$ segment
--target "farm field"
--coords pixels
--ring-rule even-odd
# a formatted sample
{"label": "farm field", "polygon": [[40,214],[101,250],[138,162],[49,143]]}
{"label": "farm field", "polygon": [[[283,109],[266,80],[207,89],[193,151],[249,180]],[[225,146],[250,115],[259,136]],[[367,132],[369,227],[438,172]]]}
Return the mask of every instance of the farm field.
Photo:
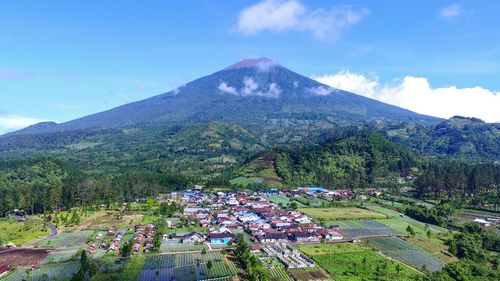
{"label": "farm field", "polygon": [[139,224],[143,219],[143,214],[123,214],[120,219],[117,219],[117,213],[108,213],[96,220],[90,219],[88,226],[84,229],[93,230],[98,230],[107,229],[112,227],[117,229],[121,228],[125,228],[131,225]]}
{"label": "farm field", "polygon": [[298,268],[290,269],[290,275],[294,278],[291,280],[303,281],[324,280],[328,280],[330,279],[327,273],[323,270],[316,267],[314,268]]}
{"label": "farm field", "polygon": [[78,231],[67,233],[60,233],[56,235],[56,236],[52,238],[47,240],[41,241],[36,246],[43,247],[71,248],[80,247],[86,248],[87,243],[87,239],[95,232],[87,230],[85,231]]}
{"label": "farm field", "polygon": [[9,242],[13,242],[17,245],[23,245],[34,241],[39,238],[47,236],[51,233],[43,224],[39,222],[35,222],[31,220],[23,222],[18,222],[14,220],[0,219],[0,240],[5,244]]}
{"label": "farm field", "polygon": [[333,244],[309,245],[301,246],[299,249],[312,258],[318,265],[329,273],[334,280],[341,281],[352,281],[371,280],[381,276],[387,277],[387,280],[399,280],[404,281],[419,280],[420,274],[404,265],[397,262],[388,260],[374,251],[369,247],[360,243],[337,243]]}
{"label": "farm field", "polygon": [[[14,271],[5,277],[2,281],[36,281],[55,280],[62,281],[69,280],[77,273],[80,268],[80,264],[77,262],[72,262],[68,263],[61,263],[53,265],[46,265],[39,268],[33,271],[17,270]],[[29,272],[29,274],[26,273]]]}
{"label": "farm field", "polygon": [[[408,224],[412,225],[412,226],[418,234],[419,231],[425,235],[425,223],[420,222],[407,216],[401,217],[399,212],[386,208],[379,206],[373,205],[369,205],[365,207],[376,212],[382,213],[390,217],[384,220],[379,218],[377,221],[384,224],[397,231],[404,233]],[[428,224],[430,230],[435,233],[448,233],[447,229],[434,225]]]}
{"label": "farm field", "polygon": [[169,241],[165,241],[161,244],[160,248],[160,252],[164,253],[171,252],[192,251],[200,251],[204,249],[208,250],[208,246],[206,244],[194,245],[196,244],[192,244],[174,243],[176,244],[170,243],[165,243]]}
{"label": "farm field", "polygon": [[37,249],[13,249],[11,250],[7,250],[0,252],[0,264],[8,265],[15,267],[31,268],[33,266],[38,267],[42,261],[48,254],[47,250]]}
{"label": "farm field", "polygon": [[49,253],[49,255],[41,262],[45,264],[51,263],[55,263],[67,261],[74,259],[78,259],[79,258],[77,254],[77,253],[79,249],[75,247],[73,248],[58,250]]}
{"label": "farm field", "polygon": [[446,239],[446,237],[432,237],[429,239],[426,237],[417,235],[413,237],[404,237],[403,240],[412,243],[425,250],[433,255],[437,257],[446,263],[457,261],[458,259],[451,254],[448,250],[448,246],[445,245],[442,239]]}
{"label": "farm field", "polygon": [[347,208],[339,207],[333,207],[331,208],[300,208],[299,210],[317,220],[323,218],[330,223],[335,220],[339,220],[368,219],[377,219],[386,218],[387,216],[381,213],[375,211],[363,209],[355,207],[345,207]]}
{"label": "farm field", "polygon": [[[219,278],[229,277],[237,275],[236,267],[219,252],[209,252],[204,255],[200,253],[149,256],[147,257],[143,268],[140,273],[140,280],[171,280],[174,276],[176,280],[199,280]],[[212,268],[208,269],[207,264],[210,260],[212,263]]]}
{"label": "farm field", "polygon": [[436,257],[426,252],[417,246],[398,238],[388,237],[382,237],[380,238],[374,238],[368,239],[369,245],[380,251],[385,255],[398,260],[413,267],[413,268],[420,269],[424,268],[432,272],[433,271],[441,270],[444,266],[443,262]]}

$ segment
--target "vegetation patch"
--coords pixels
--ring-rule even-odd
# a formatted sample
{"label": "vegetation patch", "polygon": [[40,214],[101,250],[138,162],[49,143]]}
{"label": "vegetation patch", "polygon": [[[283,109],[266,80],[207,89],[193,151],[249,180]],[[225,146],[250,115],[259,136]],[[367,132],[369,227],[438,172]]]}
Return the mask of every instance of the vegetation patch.
{"label": "vegetation patch", "polygon": [[389,256],[413,267],[413,268],[431,271],[436,271],[441,270],[444,266],[443,262],[436,257],[429,254],[417,246],[397,238],[389,237],[381,237],[379,238],[370,238],[368,241],[369,245],[380,251],[385,255]]}
{"label": "vegetation patch", "polygon": [[420,276],[417,272],[397,262],[388,260],[375,252],[364,244],[356,243],[346,244],[348,243],[336,243],[334,244],[308,245],[300,247],[300,250],[312,257],[317,264],[328,272],[334,280],[347,281],[375,280],[382,277],[386,280],[399,280],[404,281],[415,280],[419,280]]}
{"label": "vegetation patch", "polygon": [[23,245],[50,234],[49,230],[41,223],[32,221],[18,222],[14,220],[0,219],[0,245],[2,245],[11,242],[17,245]]}
{"label": "vegetation patch", "polygon": [[300,208],[299,210],[317,220],[323,219],[329,222],[337,220],[350,219],[369,219],[386,218],[386,215],[373,211],[359,208],[355,207],[348,207],[344,208],[342,207],[332,207],[330,208]]}

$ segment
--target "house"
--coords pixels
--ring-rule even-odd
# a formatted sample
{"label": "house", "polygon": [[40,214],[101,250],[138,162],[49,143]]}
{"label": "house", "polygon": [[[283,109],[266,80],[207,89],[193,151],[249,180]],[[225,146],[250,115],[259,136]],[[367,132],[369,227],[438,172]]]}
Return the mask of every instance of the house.
{"label": "house", "polygon": [[319,242],[319,238],[316,234],[305,231],[298,231],[291,234],[291,239],[297,242]]}
{"label": "house", "polygon": [[261,243],[272,243],[276,242],[285,241],[287,238],[287,234],[283,232],[271,231],[267,232],[264,233],[264,234],[257,237]]}
{"label": "house", "polygon": [[222,233],[218,232],[212,232],[214,233],[209,233],[208,238],[211,244],[227,244],[230,242],[234,239],[234,235],[231,233],[226,232]]}
{"label": "house", "polygon": [[204,242],[205,239],[204,238],[202,234],[194,232],[193,232],[183,235],[182,240],[183,243],[197,243]]}
{"label": "house", "polygon": [[342,240],[343,238],[343,234],[337,231],[333,230],[332,230],[325,233],[327,234],[322,236],[327,240]]}

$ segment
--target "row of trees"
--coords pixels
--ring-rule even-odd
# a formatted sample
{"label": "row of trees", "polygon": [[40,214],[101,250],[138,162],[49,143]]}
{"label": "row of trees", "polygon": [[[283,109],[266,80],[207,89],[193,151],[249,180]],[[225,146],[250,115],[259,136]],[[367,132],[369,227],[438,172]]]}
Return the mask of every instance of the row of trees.
{"label": "row of trees", "polygon": [[456,200],[465,200],[470,207],[477,208],[486,208],[490,210],[498,211],[500,207],[500,165],[495,163],[466,164],[462,162],[455,161],[451,162],[439,162],[431,163],[415,181],[415,186],[417,194],[420,198],[430,198],[434,199],[449,198]]}
{"label": "row of trees", "polygon": [[[159,194],[184,189],[192,184],[193,178],[170,172],[139,170],[128,170],[118,175],[97,177],[87,175],[76,167],[60,161],[49,159],[37,159],[26,161],[12,161],[0,163],[0,216],[3,216],[15,209],[23,210],[29,214],[50,212],[55,210],[66,209],[76,206],[89,206],[101,204],[108,204],[126,202],[130,202],[140,198],[153,197]],[[164,211],[168,212],[172,211],[167,207]]]}

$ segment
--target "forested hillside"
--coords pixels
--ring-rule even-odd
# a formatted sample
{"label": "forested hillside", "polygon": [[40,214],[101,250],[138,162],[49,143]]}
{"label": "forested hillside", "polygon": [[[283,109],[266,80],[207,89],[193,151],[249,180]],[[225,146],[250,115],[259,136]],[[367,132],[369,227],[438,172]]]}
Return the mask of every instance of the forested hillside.
{"label": "forested hillside", "polygon": [[442,196],[457,194],[462,196],[473,197],[473,201],[477,204],[496,201],[498,205],[500,199],[498,191],[500,187],[500,164],[467,164],[463,162],[455,161],[440,161],[432,163],[426,168],[424,173],[415,181],[415,186],[420,197],[425,198],[439,198]]}
{"label": "forested hillside", "polygon": [[41,159],[0,161],[0,217],[16,209],[24,210],[30,214],[69,208],[75,206],[129,202],[139,198],[155,196],[162,192],[184,189],[191,184],[192,179],[181,175],[169,172],[123,170],[121,175],[96,177],[89,175],[73,165],[60,161],[43,158]]}
{"label": "forested hillside", "polygon": [[500,160],[500,123],[486,123],[478,119],[456,116],[434,126],[423,126],[413,123],[406,123],[390,126],[386,130],[387,134],[392,140],[403,144],[426,155],[435,156],[451,156],[457,158],[475,159]]}
{"label": "forested hillside", "polygon": [[422,159],[402,146],[393,143],[378,133],[369,132],[359,135],[327,143],[320,146],[315,146],[303,149],[289,150],[284,150],[278,153],[276,160],[276,169],[279,176],[289,185],[319,185],[337,188],[349,188],[367,186],[376,182],[383,182],[390,179],[396,179],[403,176],[412,174],[419,169]]}

